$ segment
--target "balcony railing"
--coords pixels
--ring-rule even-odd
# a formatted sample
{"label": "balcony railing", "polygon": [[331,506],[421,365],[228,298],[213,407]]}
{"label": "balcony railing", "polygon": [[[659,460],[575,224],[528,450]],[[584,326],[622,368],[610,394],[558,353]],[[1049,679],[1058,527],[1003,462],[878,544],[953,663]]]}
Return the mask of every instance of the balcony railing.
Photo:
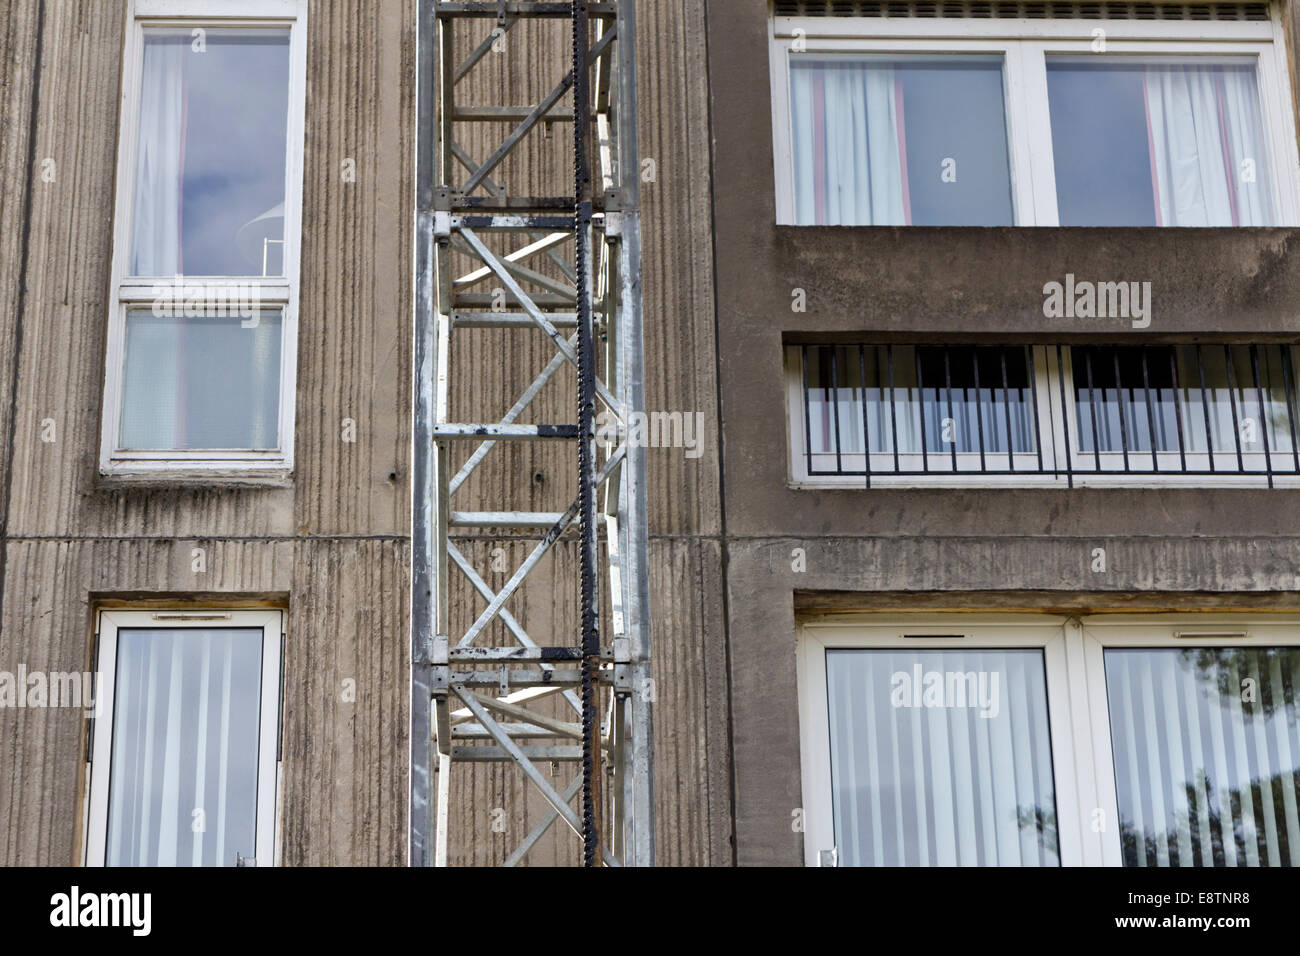
{"label": "balcony railing", "polygon": [[1294,346],[1273,344],[1026,346],[856,344],[793,346],[788,356],[795,385],[792,421],[795,479],[862,479],[867,486],[882,478],[928,481],[1024,478],[1027,482],[1104,483],[1164,476],[1193,483],[1300,483]]}

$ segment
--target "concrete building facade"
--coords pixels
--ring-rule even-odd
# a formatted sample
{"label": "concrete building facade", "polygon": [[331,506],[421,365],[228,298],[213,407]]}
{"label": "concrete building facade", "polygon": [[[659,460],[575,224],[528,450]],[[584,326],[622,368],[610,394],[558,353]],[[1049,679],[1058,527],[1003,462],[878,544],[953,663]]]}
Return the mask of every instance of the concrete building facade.
{"label": "concrete building facade", "polygon": [[[661,865],[765,865],[865,861],[888,843],[871,825],[898,826],[901,863],[920,832],[940,845],[938,774],[915,784],[931,802],[921,815],[844,808],[857,752],[827,727],[825,650],[921,649],[942,656],[958,633],[977,648],[1036,652],[1022,695],[1051,712],[1047,770],[1050,824],[1035,823],[1045,862],[1122,863],[1121,825],[1092,829],[1094,811],[1132,823],[1113,770],[1123,735],[1106,731],[1106,650],[1191,647],[1264,649],[1268,705],[1294,720],[1293,646],[1300,641],[1300,502],[1291,380],[1257,397],[1271,445],[1264,467],[1211,475],[1087,475],[1087,450],[1026,477],[989,475],[978,421],[976,477],[902,475],[899,440],[852,445],[869,475],[810,476],[812,425],[807,357],[839,345],[862,369],[825,407],[904,409],[880,378],[869,391],[859,347],[971,362],[972,348],[1018,349],[1043,376],[1028,386],[1038,450],[1088,418],[1060,376],[1072,347],[1232,347],[1284,363],[1300,336],[1296,227],[1296,15],[1291,3],[1146,5],[803,2],[657,0],[639,5],[641,155],[654,161],[643,189],[647,408],[703,416],[702,454],[655,448],[648,457],[656,714],[656,841]],[[236,15],[293,21],[301,58],[301,231],[293,310],[292,460],[254,474],[122,473],[104,465],[106,394],[122,274],[114,266],[123,131],[140,84],[132,31],[188,12],[180,0],[25,0],[0,10],[2,112],[0,210],[0,672],[94,672],[106,626],[132,628],[133,615],[274,614],[282,629],[281,698],[270,848],[281,865],[403,865],[406,856],[416,0],[238,0]],[[789,58],[810,53],[838,63],[894,56],[890,70],[953,51],[951,39],[979,39],[978,59],[1058,25],[1063,56],[1092,36],[1105,22],[1113,55],[1174,56],[1141,31],[1166,23],[1174,43],[1227,43],[1221,57],[1268,57],[1254,88],[1264,103],[1277,212],[1263,225],[1160,226],[1044,224],[1043,164],[1023,137],[1048,110],[1007,77],[1014,225],[792,223]],[[79,707],[0,706],[0,865],[66,865],[96,859],[91,726]],[[1256,824],[1186,823],[1206,809],[1194,796],[1181,804],[1189,848],[1233,843],[1258,861],[1290,859],[1297,772],[1286,732],[1248,711],[1265,745],[1232,780],[1255,783]],[[454,784],[452,863],[499,864],[545,809],[515,772],[475,766]],[[1148,283],[1149,320],[1048,316],[1044,286],[1067,279]],[[452,388],[507,403],[550,356],[482,334],[481,366]],[[550,82],[562,50],[515,34],[482,83],[526,91]],[[529,481],[544,512],[561,500],[563,461],[529,449],[482,473],[480,483]],[[572,547],[562,542],[552,560],[553,589],[534,579],[518,599],[549,614],[556,632],[573,627]],[[485,568],[498,547],[517,562],[523,540],[467,534],[460,546]],[[530,855],[530,863],[574,863],[579,843],[557,828]],[[513,178],[557,175],[543,143]],[[997,862],[956,820],[952,849]],[[466,585],[452,616],[466,625],[482,605]],[[882,700],[890,685],[849,684],[850,699]],[[192,5],[196,23],[222,27],[216,2]],[[1180,417],[1170,454],[1196,452]],[[931,730],[925,747],[952,744],[954,731]]]}

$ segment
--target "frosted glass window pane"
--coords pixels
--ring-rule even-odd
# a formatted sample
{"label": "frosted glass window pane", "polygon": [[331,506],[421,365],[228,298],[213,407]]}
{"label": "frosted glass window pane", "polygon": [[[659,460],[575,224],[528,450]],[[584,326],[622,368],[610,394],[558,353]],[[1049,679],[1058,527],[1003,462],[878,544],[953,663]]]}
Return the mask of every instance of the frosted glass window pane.
{"label": "frosted glass window pane", "polygon": [[236,316],[155,316],[150,309],[128,311],[120,444],[121,450],[272,450],[278,448],[282,315],[277,309],[255,312],[256,322]]}

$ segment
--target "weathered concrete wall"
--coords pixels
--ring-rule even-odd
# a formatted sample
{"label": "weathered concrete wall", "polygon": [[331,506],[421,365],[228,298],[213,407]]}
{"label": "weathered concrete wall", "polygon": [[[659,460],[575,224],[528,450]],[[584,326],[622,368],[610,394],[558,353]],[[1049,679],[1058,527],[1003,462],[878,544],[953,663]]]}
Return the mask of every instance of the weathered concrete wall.
{"label": "weathered concrete wall", "polygon": [[[95,0],[49,0],[9,5],[0,18],[4,38],[3,241],[0,270],[4,354],[0,420],[14,390],[15,437],[2,443],[14,466],[8,476],[0,669],[88,670],[95,601],[117,597],[261,598],[288,606],[282,848],[285,863],[401,864],[405,854],[409,392],[413,111],[414,2],[314,2],[309,17],[302,286],[298,359],[296,470],[291,486],[239,489],[192,485],[154,489],[105,484],[97,475],[125,4]],[[0,710],[0,865],[79,862],[85,724],[70,712]],[[26,176],[26,135],[38,33],[40,89],[35,125],[36,179]],[[9,237],[22,234],[22,202],[30,201],[30,247],[25,253]],[[207,573],[191,573],[189,554],[194,545],[207,548]],[[357,181],[344,184],[339,172],[344,158],[357,159]],[[56,162],[57,179],[41,182],[39,162],[47,156]],[[55,419],[57,442],[40,441],[41,419]],[[356,444],[341,441],[342,419],[357,421]],[[355,704],[339,699],[344,677],[358,684]],[[22,328],[15,383],[11,371],[16,327]]]}
{"label": "weathered concrete wall", "polygon": [[[0,450],[6,483],[1,499],[0,669],[88,670],[96,605],[107,600],[270,601],[288,607],[281,849],[286,864],[400,864],[405,860],[408,648],[410,342],[413,196],[415,0],[312,0],[310,13],[295,475],[285,487],[138,487],[106,483],[97,476],[125,5],[124,0],[45,0],[0,8]],[[708,437],[704,457],[689,461],[678,448],[650,451],[659,854],[664,863],[713,864],[730,862],[730,806],[713,304],[708,112],[703,0],[673,0],[641,5],[642,155],[656,159],[657,182],[644,185],[646,360],[650,409],[704,412]],[[0,711],[0,865],[78,862],[83,808],[85,724],[70,711]],[[535,823],[543,804],[516,770],[458,767],[453,862],[496,863]],[[541,337],[468,332],[454,388],[458,408],[505,409],[552,353]],[[512,447],[488,462],[459,500],[466,509],[500,505],[507,489],[530,488],[525,508],[562,511],[572,493],[572,463],[538,446]],[[555,82],[569,49],[562,36],[549,48],[521,29],[466,87],[499,104]],[[541,635],[574,627],[573,548],[566,542],[512,607],[531,607]],[[497,175],[517,188],[563,178],[568,128],[560,124],[548,138],[533,135]],[[557,827],[529,862],[574,862],[579,843]],[[540,400],[537,420],[572,420],[573,390],[564,383]],[[485,568],[491,548],[502,544],[516,564],[530,545],[517,540],[470,537],[460,543]],[[455,619],[465,625],[483,605],[466,586],[454,606]],[[188,555],[194,546],[207,548],[207,573],[192,574]],[[56,420],[57,442],[39,441],[44,418]],[[490,832],[495,807],[506,809],[506,833]],[[55,160],[57,180],[40,182],[40,161]],[[344,418],[357,422],[357,443],[340,440]],[[339,699],[345,678],[357,681],[356,703]],[[497,127],[467,144],[483,156]],[[356,182],[342,182],[341,162],[356,160]]]}
{"label": "weathered concrete wall", "polygon": [[[1201,340],[1228,337],[1300,339],[1300,229],[1063,229],[797,228],[776,226],[766,5],[745,0],[717,0],[709,4],[709,44],[714,150],[719,366],[722,397],[727,584],[734,725],[737,854],[740,864],[800,864],[803,837],[791,830],[791,811],[801,805],[795,649],[795,609],[1134,607],[1201,609],[1216,607],[1300,607],[1300,490],[996,490],[801,490],[790,487],[782,346],[787,339],[916,337],[930,341],[1061,341],[1085,338],[1153,342],[1178,334]],[[1140,332],[1121,322],[1049,321],[1042,316],[1042,285],[1071,272],[1082,278],[1111,277],[1153,282],[1153,325]],[[1109,573],[1090,572],[1092,548],[1107,548]],[[790,311],[794,288],[807,290],[807,313]],[[791,572],[793,548],[806,550],[807,571]]]}

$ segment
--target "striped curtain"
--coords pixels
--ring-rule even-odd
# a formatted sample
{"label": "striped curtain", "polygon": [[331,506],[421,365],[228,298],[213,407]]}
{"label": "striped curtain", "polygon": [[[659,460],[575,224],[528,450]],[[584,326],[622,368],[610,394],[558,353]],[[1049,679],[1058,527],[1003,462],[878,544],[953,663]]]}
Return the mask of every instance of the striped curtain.
{"label": "striped curtain", "polygon": [[831,751],[833,818],[840,865],[1059,865],[1043,654],[1038,650],[854,650],[828,650],[826,660]]}
{"label": "striped curtain", "polygon": [[1130,866],[1300,866],[1300,815],[1297,808],[1300,773],[1300,729],[1297,724],[1297,688],[1300,684],[1300,648],[1190,648],[1151,650],[1109,649],[1104,653],[1124,863]]}
{"label": "striped curtain", "polygon": [[185,629],[122,629],[118,636],[106,865],[145,866],[235,866],[237,852],[251,858],[255,852],[262,639],[261,628]]}

